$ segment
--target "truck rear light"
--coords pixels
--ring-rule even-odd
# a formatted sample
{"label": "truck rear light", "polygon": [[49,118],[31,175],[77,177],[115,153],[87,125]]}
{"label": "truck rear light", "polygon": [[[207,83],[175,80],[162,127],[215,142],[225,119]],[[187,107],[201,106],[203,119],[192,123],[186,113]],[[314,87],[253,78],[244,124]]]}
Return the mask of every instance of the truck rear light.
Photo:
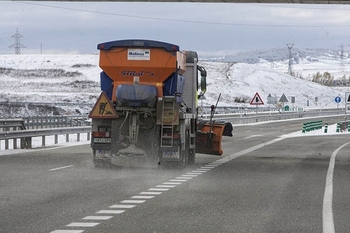
{"label": "truck rear light", "polygon": [[92,132],[92,137],[106,138],[111,137],[111,136],[110,132]]}

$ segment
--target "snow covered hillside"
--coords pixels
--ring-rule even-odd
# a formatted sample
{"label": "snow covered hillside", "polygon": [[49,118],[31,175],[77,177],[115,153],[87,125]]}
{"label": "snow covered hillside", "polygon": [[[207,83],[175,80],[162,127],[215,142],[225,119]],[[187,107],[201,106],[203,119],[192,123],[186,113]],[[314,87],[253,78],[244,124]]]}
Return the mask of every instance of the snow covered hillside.
{"label": "snow covered hillside", "polygon": [[[0,117],[16,117],[32,115],[59,114],[87,114],[100,94],[99,77],[101,70],[98,65],[98,55],[94,54],[63,55],[59,54],[25,54],[23,55],[0,55],[0,102],[45,102],[50,106],[46,111],[28,106],[24,108],[11,108],[11,113],[3,103],[0,109]],[[215,104],[220,92],[222,95],[218,106],[250,106],[249,103],[257,91],[266,104],[268,95],[276,96],[278,100],[284,93],[289,101],[288,105],[296,107],[337,107],[334,98],[339,95],[344,96],[344,90],[338,90],[327,87],[285,74],[285,72],[263,63],[253,64],[203,61],[199,63],[206,68],[208,74],[206,100],[202,100],[203,105]],[[319,64],[312,69],[316,73],[320,69],[331,68],[334,64],[327,63],[322,66]],[[290,104],[291,96],[295,97],[296,104]],[[311,106],[305,106],[308,100]],[[67,107],[61,104],[67,102]],[[318,100],[316,104],[315,100],[316,96]],[[306,69],[311,69],[311,65]]]}

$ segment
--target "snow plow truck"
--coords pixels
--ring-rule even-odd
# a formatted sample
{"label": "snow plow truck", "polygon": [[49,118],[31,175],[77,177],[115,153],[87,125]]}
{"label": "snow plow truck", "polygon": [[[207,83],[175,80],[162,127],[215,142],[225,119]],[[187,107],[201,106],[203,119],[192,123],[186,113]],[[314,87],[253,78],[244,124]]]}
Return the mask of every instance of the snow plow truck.
{"label": "snow plow truck", "polygon": [[197,53],[193,51],[180,51],[179,46],[159,41],[145,40],[136,40],[130,39],[107,42],[98,44],[97,48],[100,52],[99,65],[102,70],[100,74],[101,88],[101,93],[89,115],[92,120],[91,146],[93,151],[93,160],[96,167],[108,165],[131,166],[178,166],[182,167],[195,162],[195,152],[219,155],[223,153],[221,147],[221,140],[226,124],[216,123],[212,121],[199,124],[197,104],[199,97],[206,92],[206,70],[197,64],[198,58]]}

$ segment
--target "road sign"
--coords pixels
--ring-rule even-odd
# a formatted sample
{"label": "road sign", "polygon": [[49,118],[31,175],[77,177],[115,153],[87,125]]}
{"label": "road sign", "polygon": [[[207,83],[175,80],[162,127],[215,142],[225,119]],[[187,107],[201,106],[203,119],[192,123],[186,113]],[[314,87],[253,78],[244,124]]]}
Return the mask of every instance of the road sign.
{"label": "road sign", "polygon": [[102,92],[99,97],[92,110],[89,115],[89,118],[118,118],[118,115],[115,109],[114,108],[112,103],[108,98],[105,92]]}
{"label": "road sign", "polygon": [[341,99],[338,95],[336,98],[335,96],[335,101],[336,103],[340,103],[341,101]]}
{"label": "road sign", "polygon": [[285,95],[286,94],[283,94],[280,99],[279,102],[286,103],[284,102],[288,102],[288,100]]}
{"label": "road sign", "polygon": [[350,92],[346,92],[345,95],[345,102],[346,104],[350,104]]}
{"label": "road sign", "polygon": [[258,93],[257,91],[250,103],[250,105],[264,105],[264,103],[261,98],[259,94]]}

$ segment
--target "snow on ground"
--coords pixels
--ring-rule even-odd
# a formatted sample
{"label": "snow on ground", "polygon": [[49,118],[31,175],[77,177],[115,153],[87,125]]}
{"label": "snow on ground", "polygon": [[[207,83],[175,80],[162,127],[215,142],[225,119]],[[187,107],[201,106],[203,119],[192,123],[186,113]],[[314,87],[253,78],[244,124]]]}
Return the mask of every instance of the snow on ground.
{"label": "snow on ground", "polygon": [[[98,54],[26,54],[24,55],[0,55],[0,85],[2,89],[0,96],[0,102],[8,101],[13,102],[30,102],[73,103],[94,104],[100,93],[100,74],[101,70],[98,65],[99,58]],[[285,65],[282,61],[277,67],[272,67],[264,63],[255,64],[215,62],[203,61],[199,63],[207,69],[207,87],[206,100],[202,101],[203,105],[210,105],[215,104],[220,93],[222,93],[219,106],[248,106],[257,91],[267,107],[267,98],[269,94],[279,99],[284,93],[289,102],[283,104],[292,107],[306,108],[325,107],[337,107],[334,98],[339,95],[343,97],[345,91],[324,86],[285,74]],[[324,63],[316,62],[314,67],[310,64],[304,63],[314,73],[332,68],[339,69],[339,63],[335,62]],[[66,110],[68,115],[78,111],[86,114],[87,107],[82,111]],[[291,97],[295,97],[295,104],[291,103]],[[317,96],[318,102],[314,101]],[[240,103],[234,101],[239,99]],[[79,105],[74,107],[81,108]]]}

